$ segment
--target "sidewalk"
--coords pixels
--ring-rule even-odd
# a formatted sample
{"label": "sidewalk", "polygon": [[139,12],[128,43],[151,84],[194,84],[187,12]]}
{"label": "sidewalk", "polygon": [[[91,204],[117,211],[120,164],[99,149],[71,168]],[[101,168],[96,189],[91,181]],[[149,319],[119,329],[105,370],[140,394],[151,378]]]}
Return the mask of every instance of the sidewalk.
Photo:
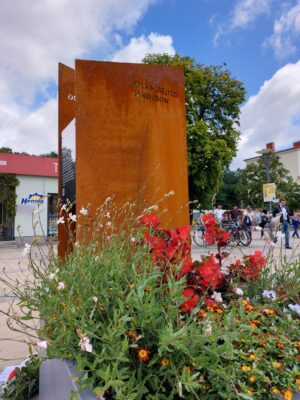
{"label": "sidewalk", "polygon": [[[24,333],[11,330],[7,325],[7,317],[1,313],[0,316],[0,373],[4,366],[13,365],[19,365],[29,354],[28,346],[24,341],[31,342],[35,339],[26,336]],[[4,248],[0,247],[0,275],[2,279],[6,273],[6,278],[14,279],[18,278],[22,282],[26,273],[28,270],[28,257],[22,255],[23,248]],[[5,285],[0,281],[0,310],[5,311],[9,309],[11,303],[16,300],[11,290],[4,286]],[[48,251],[46,246],[41,246],[41,248],[44,252]],[[36,252],[35,247],[33,253]],[[23,321],[27,323],[30,321]]]}

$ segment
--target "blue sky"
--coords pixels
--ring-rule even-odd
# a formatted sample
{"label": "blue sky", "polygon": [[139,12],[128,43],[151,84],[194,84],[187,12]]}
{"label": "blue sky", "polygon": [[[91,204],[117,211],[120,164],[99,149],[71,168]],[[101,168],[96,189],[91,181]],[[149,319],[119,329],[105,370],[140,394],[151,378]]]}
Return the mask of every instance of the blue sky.
{"label": "blue sky", "polygon": [[268,142],[275,141],[277,149],[287,148],[300,138],[300,0],[63,0],[33,0],[29,2],[15,0],[10,2],[1,2],[0,9],[0,146],[8,146],[17,151],[27,151],[34,154],[43,153],[57,148],[57,63],[62,62],[73,67],[75,58],[132,62],[140,62],[145,54],[155,52],[178,53],[193,57],[196,61],[205,65],[214,65],[226,63],[233,76],[243,81],[247,91],[247,100],[241,108],[241,137],[238,154],[232,165],[232,169],[244,166],[243,159],[252,156]]}

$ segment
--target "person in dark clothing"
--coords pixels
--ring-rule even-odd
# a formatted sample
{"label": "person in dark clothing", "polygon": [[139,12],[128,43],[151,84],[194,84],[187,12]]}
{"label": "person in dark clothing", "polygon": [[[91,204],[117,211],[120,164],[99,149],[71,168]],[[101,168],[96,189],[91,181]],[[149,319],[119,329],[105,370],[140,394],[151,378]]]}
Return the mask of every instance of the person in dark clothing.
{"label": "person in dark clothing", "polygon": [[267,210],[261,210],[259,214],[259,221],[258,225],[262,228],[261,233],[261,238],[265,237],[264,236],[264,228],[268,221],[267,212]]}
{"label": "person in dark clothing", "polygon": [[239,210],[237,205],[235,204],[234,203],[232,210],[230,212],[231,220],[235,222],[237,222],[240,216],[240,210]]}
{"label": "person in dark clothing", "polygon": [[300,221],[294,217],[292,219],[292,224],[294,231],[292,235],[292,237],[296,237],[295,236],[299,239],[298,226],[299,228]]}
{"label": "person in dark clothing", "polygon": [[287,206],[286,205],[286,201],[284,198],[280,198],[282,199],[279,199],[279,204],[274,208],[273,213],[273,218],[274,216],[275,218],[278,213],[280,215],[281,231],[285,236],[285,248],[288,249],[292,249],[289,244],[290,236],[290,212]]}

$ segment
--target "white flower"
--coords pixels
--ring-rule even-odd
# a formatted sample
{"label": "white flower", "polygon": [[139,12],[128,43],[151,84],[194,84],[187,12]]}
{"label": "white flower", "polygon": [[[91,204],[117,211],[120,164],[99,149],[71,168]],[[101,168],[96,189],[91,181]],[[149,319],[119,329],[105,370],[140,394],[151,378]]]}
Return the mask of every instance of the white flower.
{"label": "white flower", "polygon": [[49,279],[52,280],[55,278],[56,274],[54,273],[50,273],[49,275]]}
{"label": "white flower", "polygon": [[23,257],[24,256],[26,256],[30,253],[31,247],[31,245],[27,243],[26,242],[24,246],[25,246],[22,252]]}
{"label": "white flower", "polygon": [[263,297],[266,298],[271,299],[272,301],[276,299],[276,292],[273,290],[264,290],[262,294]]}
{"label": "white flower", "polygon": [[64,224],[65,222],[64,217],[60,217],[57,221],[57,225],[60,224]]}
{"label": "white flower", "polygon": [[57,288],[58,290],[62,290],[65,289],[65,285],[64,282],[59,282]]}
{"label": "white flower", "polygon": [[95,256],[94,260],[96,261],[94,262],[98,262],[100,259],[100,258],[97,254],[97,256]]}
{"label": "white flower", "polygon": [[95,296],[93,296],[92,299],[96,304],[98,302],[98,298]]}
{"label": "white flower", "polygon": [[66,211],[67,209],[67,207],[65,203],[61,208],[61,211]]}
{"label": "white flower", "polygon": [[92,346],[89,342],[89,338],[86,336],[85,336],[81,338],[79,344],[82,351],[86,351],[91,353],[92,351]]}
{"label": "white flower", "polygon": [[89,215],[88,214],[88,210],[86,208],[82,207],[80,210],[80,214],[84,215],[85,216]]}
{"label": "white flower", "polygon": [[69,213],[69,219],[73,221],[74,222],[76,222],[76,215],[71,213]]}
{"label": "white flower", "polygon": [[290,304],[288,305],[289,309],[290,309],[295,312],[300,316],[300,304]]}
{"label": "white flower", "polygon": [[245,295],[244,294],[243,290],[240,288],[236,288],[234,289],[233,290],[233,291],[236,295],[241,296]]}
{"label": "white flower", "polygon": [[221,293],[220,293],[216,291],[215,290],[211,296],[211,298],[215,300],[218,303],[222,303],[223,301]]}
{"label": "white flower", "polygon": [[137,241],[136,240],[133,236],[130,240],[131,244],[133,244]]}
{"label": "white flower", "polygon": [[111,227],[112,224],[109,220],[106,224],[107,227]]}
{"label": "white flower", "polygon": [[38,343],[37,342],[37,346],[42,349],[45,350],[46,350],[48,345],[47,341],[42,341]]}
{"label": "white flower", "polygon": [[107,218],[110,218],[110,212],[107,212],[106,215]]}
{"label": "white flower", "polygon": [[205,327],[204,332],[204,336],[210,336],[212,333],[212,326],[210,322],[208,322]]}

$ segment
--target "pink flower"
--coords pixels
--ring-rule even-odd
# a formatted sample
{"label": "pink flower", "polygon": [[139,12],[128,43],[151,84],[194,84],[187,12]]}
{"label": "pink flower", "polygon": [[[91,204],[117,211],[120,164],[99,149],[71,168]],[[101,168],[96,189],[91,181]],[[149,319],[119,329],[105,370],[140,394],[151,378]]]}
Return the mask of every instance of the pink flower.
{"label": "pink flower", "polygon": [[86,336],[85,336],[81,338],[79,344],[82,351],[86,351],[90,353],[92,352],[92,346],[89,341],[89,338]]}
{"label": "pink flower", "polygon": [[59,282],[57,288],[58,290],[62,290],[65,289],[65,285],[64,282]]}

